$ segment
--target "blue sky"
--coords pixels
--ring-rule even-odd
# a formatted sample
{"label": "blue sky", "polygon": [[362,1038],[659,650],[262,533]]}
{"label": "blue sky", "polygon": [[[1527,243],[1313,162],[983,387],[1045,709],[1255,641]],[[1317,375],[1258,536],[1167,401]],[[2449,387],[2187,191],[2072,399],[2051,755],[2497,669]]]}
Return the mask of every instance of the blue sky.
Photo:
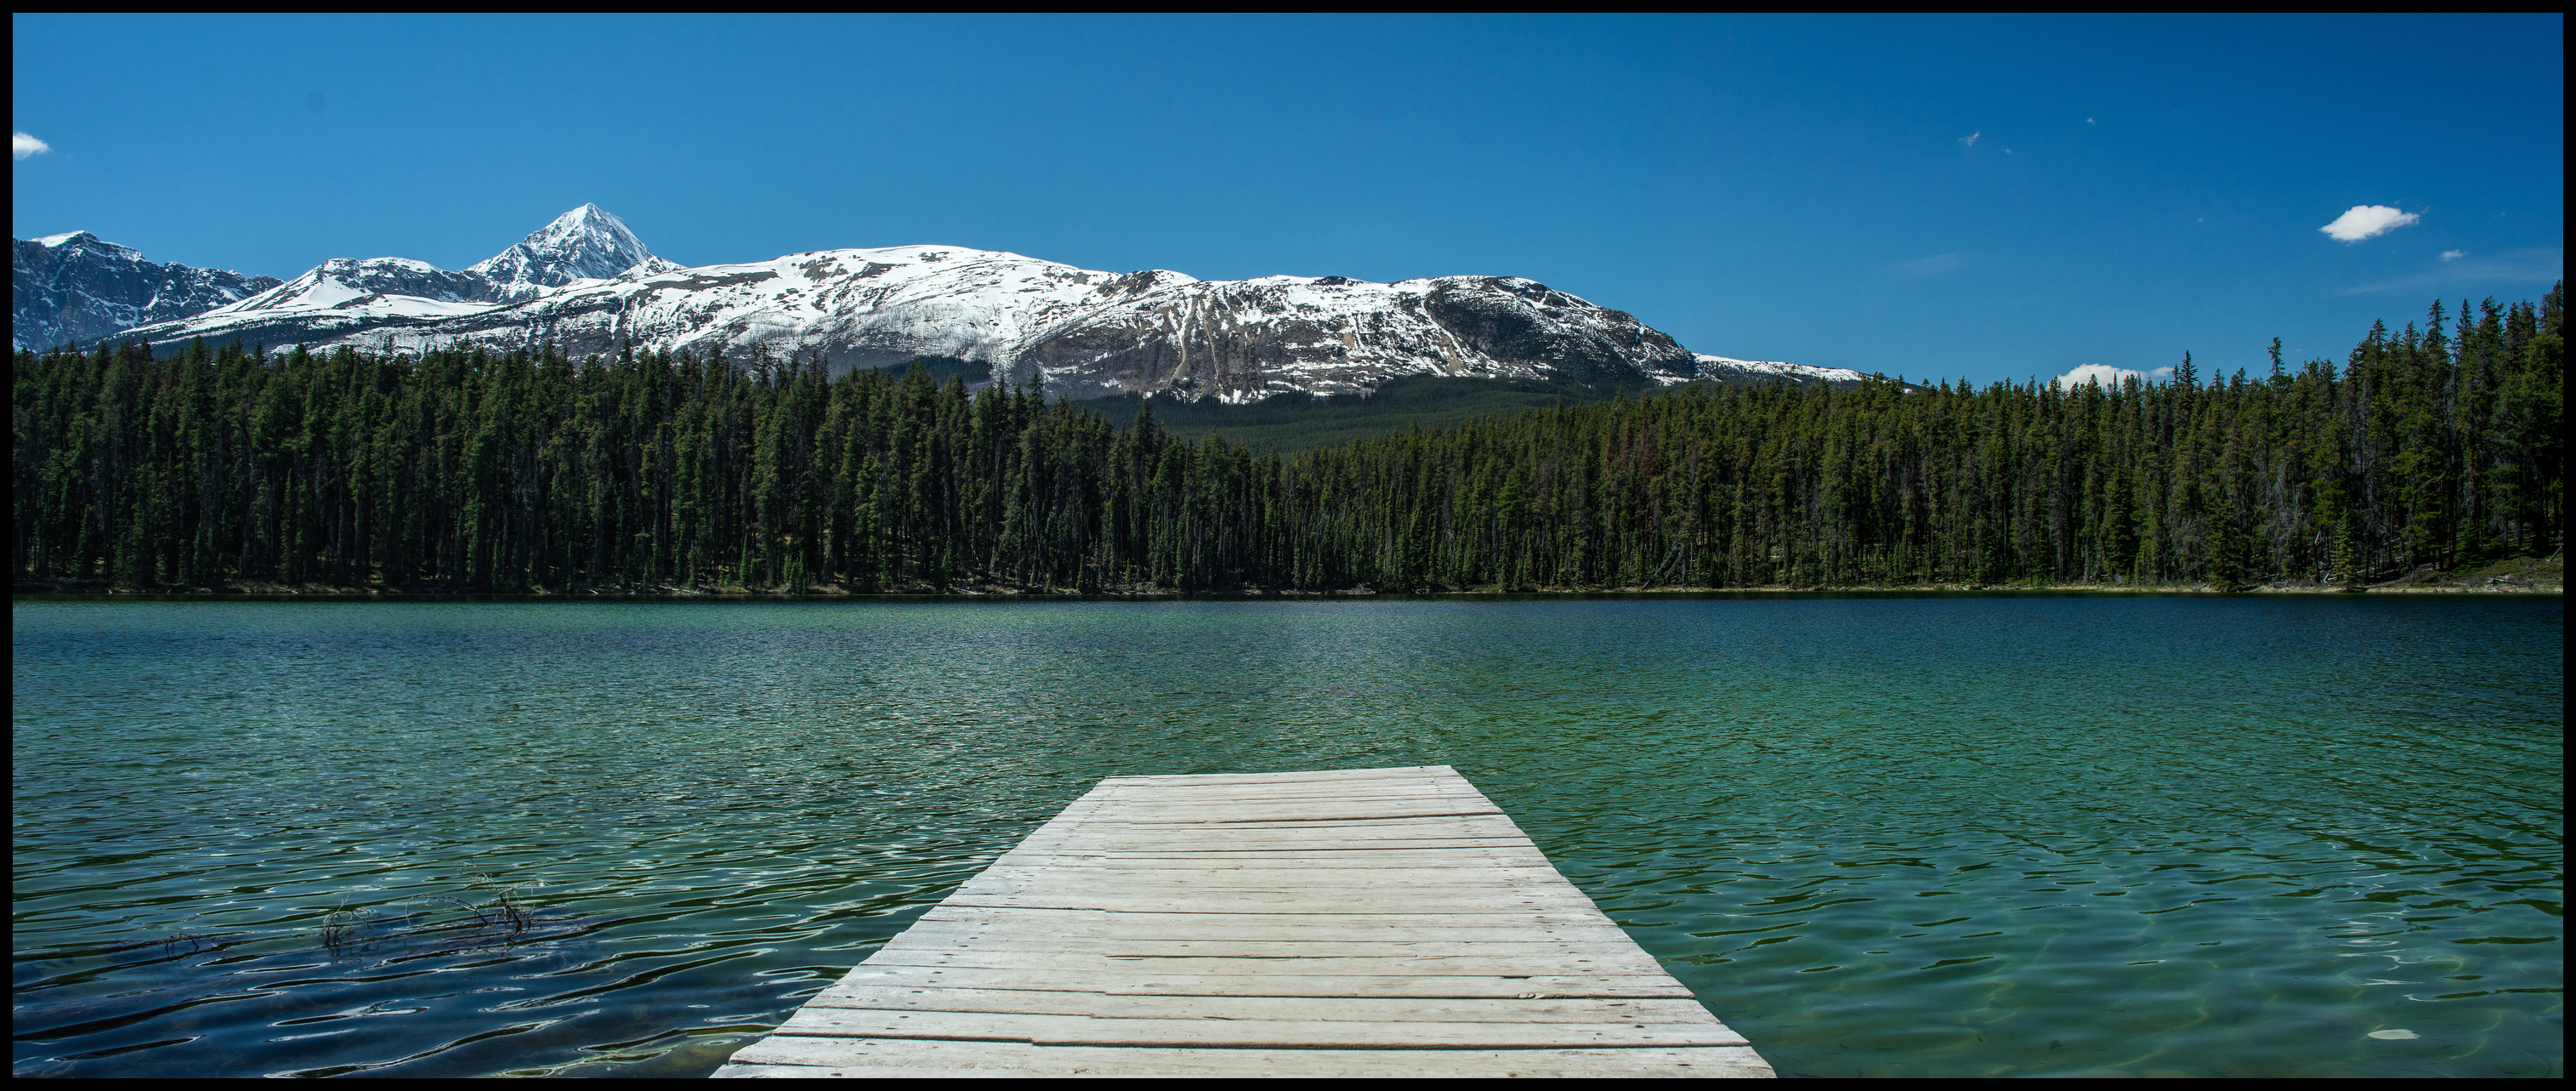
{"label": "blue sky", "polygon": [[[329,257],[398,255],[463,267],[586,200],[620,214],[658,254],[688,264],[758,260],[800,250],[932,242],[1005,250],[1097,269],[1168,268],[1211,279],[1286,273],[1385,280],[1458,273],[1520,274],[1636,315],[1701,352],[1981,381],[2055,374],[2084,363],[2153,370],[2192,350],[2206,369],[2256,368],[2275,334],[2298,356],[2341,357],[2374,319],[2414,319],[2433,298],[2536,298],[2563,270],[2563,17],[2243,19],[1245,18],[280,19],[13,15],[13,127],[50,149],[13,160],[13,235],[87,229],[160,259],[289,277]],[[2392,207],[2415,221],[2351,243],[2318,230],[2355,206]]]}

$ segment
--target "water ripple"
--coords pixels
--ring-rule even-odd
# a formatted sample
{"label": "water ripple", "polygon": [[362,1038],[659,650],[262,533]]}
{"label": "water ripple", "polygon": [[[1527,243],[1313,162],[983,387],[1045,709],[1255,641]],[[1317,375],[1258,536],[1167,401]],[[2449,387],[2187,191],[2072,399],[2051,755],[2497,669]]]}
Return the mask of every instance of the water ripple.
{"label": "water ripple", "polygon": [[[799,605],[18,603],[13,612],[13,1075],[702,1075],[1104,775],[1447,763],[1476,780],[1613,918],[1789,1075],[2560,1075],[2563,629],[2556,599],[1778,598],[1565,601]],[[466,909],[516,889],[530,915],[498,929]]]}

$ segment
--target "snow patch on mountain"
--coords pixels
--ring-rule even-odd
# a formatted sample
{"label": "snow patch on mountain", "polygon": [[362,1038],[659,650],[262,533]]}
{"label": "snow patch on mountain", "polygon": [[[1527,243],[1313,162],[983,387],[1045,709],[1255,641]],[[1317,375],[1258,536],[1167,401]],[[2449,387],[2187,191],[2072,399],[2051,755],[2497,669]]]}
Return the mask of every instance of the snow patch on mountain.
{"label": "snow patch on mountain", "polygon": [[1695,375],[1688,352],[1634,318],[1520,277],[1441,277],[1382,284],[1337,277],[1278,276],[1214,283],[1169,270],[1099,272],[1004,252],[931,245],[808,252],[760,262],[679,268],[652,256],[611,216],[585,205],[494,260],[455,274],[396,258],[330,262],[258,298],[142,333],[156,340],[208,339],[420,350],[469,340],[501,347],[548,344],[575,355],[641,348],[815,360],[836,370],[897,365],[925,355],[982,361],[995,381],[1044,381],[1059,392],[1083,395],[1149,391],[1242,402],[1284,392],[1353,393],[1411,374],[1679,383]]}
{"label": "snow patch on mountain", "polygon": [[442,270],[425,262],[400,258],[333,259],[268,291],[200,317],[211,320],[215,314],[280,314],[307,311],[339,311],[369,299],[387,300],[390,308],[415,307],[421,314],[450,314],[487,307],[496,302],[494,286],[480,275]]}
{"label": "snow patch on mountain", "polygon": [[74,231],[28,240],[13,240],[12,317],[13,349],[50,349],[67,343],[92,344],[145,324],[184,319],[277,286],[276,278],[148,261],[135,249],[103,240],[88,231]]}
{"label": "snow patch on mountain", "polygon": [[652,254],[620,218],[590,203],[568,212],[501,253],[465,269],[493,282],[493,299],[514,301],[532,298],[560,288],[627,279],[676,270],[682,267]]}
{"label": "snow patch on mountain", "polygon": [[196,317],[190,322],[214,335],[245,324],[271,326],[305,319],[324,332],[379,320],[438,320],[474,314],[518,302],[675,270],[682,267],[652,254],[619,217],[587,203],[563,215],[501,253],[462,270],[452,271],[406,258],[333,259],[269,291]]}
{"label": "snow patch on mountain", "polygon": [[33,241],[38,245],[52,250],[75,244],[104,256],[140,261],[142,255],[132,248],[104,240],[87,231],[73,231],[44,237]]}
{"label": "snow patch on mountain", "polygon": [[1855,385],[1868,376],[1855,370],[1804,365],[1778,361],[1753,361],[1695,352],[1694,359],[1700,377],[1718,381],[1740,383],[1785,380],[1797,385],[1820,382],[1841,386]]}
{"label": "snow patch on mountain", "polygon": [[653,255],[616,216],[584,204],[490,259],[456,272],[401,258],[337,259],[238,302],[134,331],[158,344],[191,338],[417,351],[467,342],[502,348],[548,345],[576,357],[633,348],[819,363],[835,371],[903,364],[924,355],[981,362],[992,381],[1044,382],[1051,391],[1078,396],[1144,392],[1244,403],[1281,393],[1343,394],[1369,391],[1394,378],[1413,375],[1671,384],[1695,380],[1857,384],[1858,371],[1694,354],[1633,317],[1522,277],[1452,276],[1377,283],[1336,276],[1207,281],[1169,270],[1100,272],[1005,252],[932,245],[806,252],[764,261],[684,268]]}

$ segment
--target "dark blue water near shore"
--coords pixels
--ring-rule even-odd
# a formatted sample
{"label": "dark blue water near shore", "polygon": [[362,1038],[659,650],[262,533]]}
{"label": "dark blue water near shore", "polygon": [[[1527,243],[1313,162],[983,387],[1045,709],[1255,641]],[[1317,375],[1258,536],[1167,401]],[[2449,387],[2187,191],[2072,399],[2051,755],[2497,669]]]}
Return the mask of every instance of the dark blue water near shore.
{"label": "dark blue water near shore", "polygon": [[[1566,874],[1788,1075],[2562,1075],[2563,607],[2555,597],[2170,597],[688,605],[18,602],[12,611],[15,1075],[703,1074],[1103,775],[1451,763],[1509,810]],[[525,897],[525,917],[490,907],[502,889]]]}

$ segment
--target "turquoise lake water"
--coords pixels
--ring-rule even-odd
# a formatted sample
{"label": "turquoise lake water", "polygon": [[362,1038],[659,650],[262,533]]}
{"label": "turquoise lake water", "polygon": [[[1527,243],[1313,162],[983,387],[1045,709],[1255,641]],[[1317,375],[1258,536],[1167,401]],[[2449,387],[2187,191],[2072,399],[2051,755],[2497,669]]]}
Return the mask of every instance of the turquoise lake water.
{"label": "turquoise lake water", "polygon": [[[1569,878],[1787,1075],[2563,1075],[2563,606],[2557,598],[2395,596],[1777,597],[1618,599],[727,604],[17,602],[12,609],[14,1075],[703,1075],[1103,776],[1451,764],[1506,809]],[[529,914],[467,913],[516,887]]]}

